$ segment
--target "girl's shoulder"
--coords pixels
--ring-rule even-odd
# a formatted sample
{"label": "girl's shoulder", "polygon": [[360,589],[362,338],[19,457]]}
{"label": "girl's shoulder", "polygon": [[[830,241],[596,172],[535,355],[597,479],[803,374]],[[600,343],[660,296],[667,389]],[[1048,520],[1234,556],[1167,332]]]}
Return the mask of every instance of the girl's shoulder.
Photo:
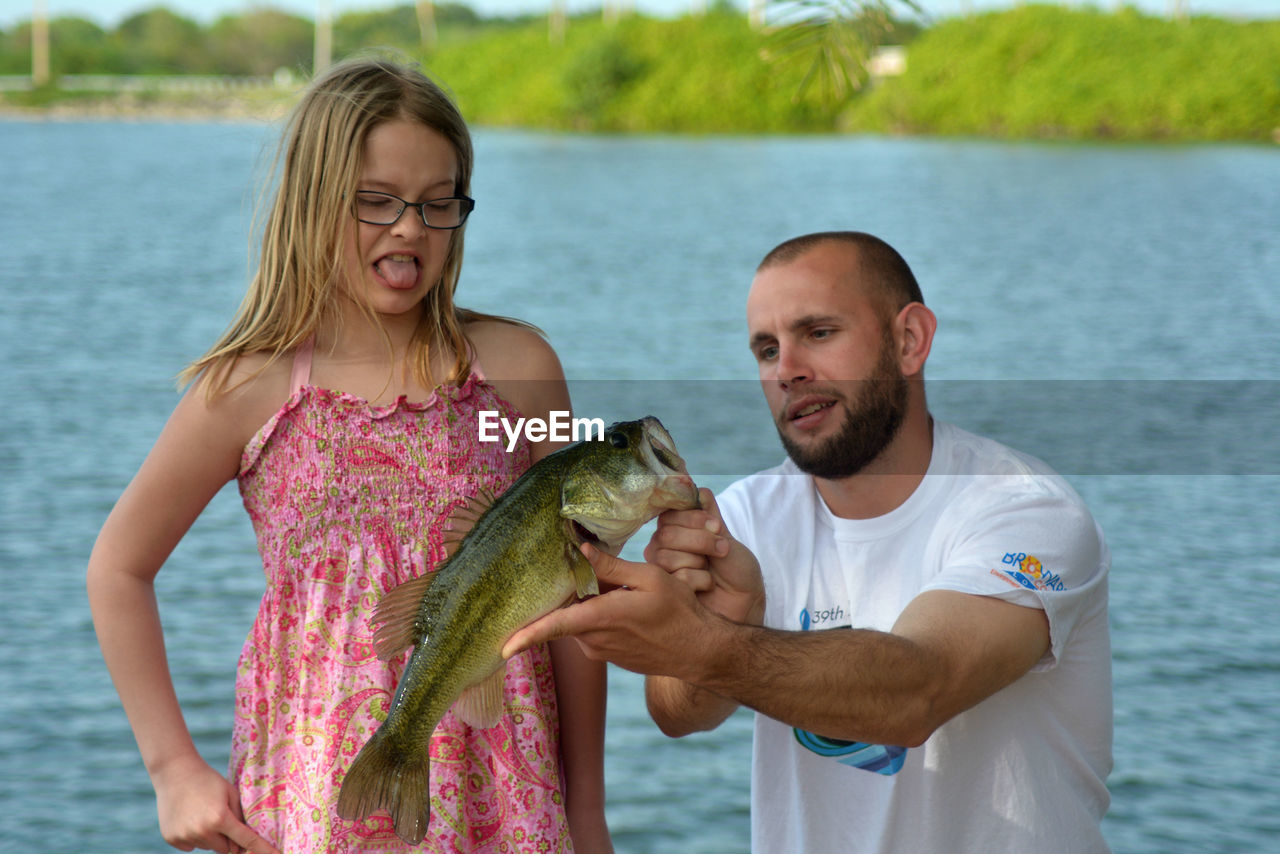
{"label": "girl's shoulder", "polygon": [[293,352],[275,355],[264,351],[231,356],[225,366],[205,371],[195,382],[192,389],[205,399],[209,411],[246,444],[287,402],[292,392],[291,384]]}
{"label": "girl's shoulder", "polygon": [[531,327],[499,318],[474,318],[465,323],[464,331],[474,351],[474,355],[488,383],[522,415],[542,417],[553,411],[570,409],[568,393],[561,364],[553,348],[537,330]]}
{"label": "girl's shoulder", "polygon": [[492,381],[511,380],[563,380],[563,369],[554,350],[546,339],[535,328],[502,318],[482,317],[468,321],[464,327],[464,332],[486,377]]}

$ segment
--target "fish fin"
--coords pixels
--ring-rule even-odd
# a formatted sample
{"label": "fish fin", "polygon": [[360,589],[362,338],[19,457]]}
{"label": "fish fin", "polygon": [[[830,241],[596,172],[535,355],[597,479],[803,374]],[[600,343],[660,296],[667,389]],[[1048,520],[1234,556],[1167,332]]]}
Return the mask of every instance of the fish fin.
{"label": "fish fin", "polygon": [[405,582],[393,588],[382,597],[374,611],[373,622],[379,626],[373,635],[373,647],[379,659],[389,660],[418,642],[422,633],[418,618],[423,598],[435,577],[435,572]]}
{"label": "fish fin", "polygon": [[492,492],[483,488],[477,495],[465,499],[451,511],[444,526],[445,534],[442,540],[447,556],[451,557],[457,551],[460,544],[482,516],[490,509],[496,499]]}
{"label": "fish fin", "polygon": [[339,817],[350,820],[361,820],[380,809],[386,809],[391,814],[397,836],[410,845],[417,845],[425,837],[430,817],[430,785],[428,751],[397,750],[387,739],[380,739],[376,732],[356,757],[341,782],[337,810]]}
{"label": "fish fin", "polygon": [[581,553],[577,547],[571,542],[566,545],[566,557],[575,582],[577,599],[581,599],[600,594],[598,582],[591,564]]}
{"label": "fish fin", "polygon": [[446,531],[442,537],[442,544],[445,550],[446,559],[450,558],[457,552],[466,532]]}
{"label": "fish fin", "polygon": [[505,663],[488,676],[464,689],[454,707],[455,714],[464,722],[470,726],[481,729],[493,727],[501,720],[504,707],[504,680],[506,669]]}

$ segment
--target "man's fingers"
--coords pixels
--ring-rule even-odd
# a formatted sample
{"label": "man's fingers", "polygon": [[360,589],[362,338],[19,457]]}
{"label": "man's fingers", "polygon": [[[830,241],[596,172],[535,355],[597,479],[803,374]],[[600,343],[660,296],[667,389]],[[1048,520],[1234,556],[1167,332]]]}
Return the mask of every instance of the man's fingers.
{"label": "man's fingers", "polygon": [[704,592],[713,589],[714,585],[713,577],[710,572],[704,569],[681,569],[671,573],[673,577],[679,580],[696,592]]}
{"label": "man's fingers", "polygon": [[644,556],[648,562],[660,567],[669,573],[674,574],[681,571],[704,570],[708,567],[708,559],[703,555],[677,549],[663,548],[654,543],[650,543],[645,549]]}
{"label": "man's fingers", "polygon": [[723,557],[728,553],[730,545],[723,533],[723,524],[703,514],[697,527],[670,524],[659,526],[655,531],[645,551],[646,557],[669,571],[695,566],[704,562],[703,558]]}
{"label": "man's fingers", "polygon": [[700,504],[700,508],[711,516],[718,523],[722,533],[727,533],[723,522],[723,518],[711,490],[704,487],[699,490]]}
{"label": "man's fingers", "polygon": [[588,603],[583,603],[555,610],[521,629],[511,636],[504,645],[501,654],[504,660],[508,659],[534,646],[571,635],[571,621],[568,616]]}
{"label": "man's fingers", "polygon": [[[607,593],[555,610],[514,633],[503,646],[502,657],[507,659],[535,645],[586,632],[598,627],[605,612],[614,605],[613,593]],[[660,572],[643,564],[620,559],[585,543],[580,550],[591,564],[599,582],[607,586],[636,588],[644,585],[650,573]]]}

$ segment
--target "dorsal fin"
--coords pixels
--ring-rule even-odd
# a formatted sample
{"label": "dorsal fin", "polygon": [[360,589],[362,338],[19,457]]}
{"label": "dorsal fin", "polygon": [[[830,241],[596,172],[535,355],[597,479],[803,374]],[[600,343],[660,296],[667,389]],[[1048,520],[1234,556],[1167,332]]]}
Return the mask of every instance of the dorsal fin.
{"label": "dorsal fin", "polygon": [[423,597],[436,576],[432,573],[411,580],[394,587],[382,597],[375,609],[372,621],[378,625],[373,638],[374,649],[379,659],[388,660],[421,641],[418,620]]}

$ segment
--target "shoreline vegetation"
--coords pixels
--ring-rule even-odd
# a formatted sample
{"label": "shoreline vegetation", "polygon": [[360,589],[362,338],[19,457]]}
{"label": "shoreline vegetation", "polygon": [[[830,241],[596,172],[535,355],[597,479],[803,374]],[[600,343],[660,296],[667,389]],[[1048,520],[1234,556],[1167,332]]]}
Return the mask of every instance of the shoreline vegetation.
{"label": "shoreline vegetation", "polygon": [[[1051,140],[1280,142],[1280,19],[1238,21],[1204,16],[1170,20],[1125,7],[1114,11],[1034,5],[925,22],[869,12],[838,27],[802,20],[754,28],[737,8],[720,4],[704,14],[668,19],[596,12],[568,18],[557,31],[546,16],[483,19],[464,5],[439,4],[430,32],[413,5],[342,15],[333,22],[333,57],[384,46],[418,62],[453,91],[467,119],[476,126],[617,133],[867,133]],[[277,120],[287,112],[305,81],[313,59],[313,23],[302,17],[260,7],[203,27],[161,7],[137,14],[108,32],[80,18],[57,18],[50,23],[53,85],[31,88],[31,24],[0,32],[0,117],[227,120]]]}

